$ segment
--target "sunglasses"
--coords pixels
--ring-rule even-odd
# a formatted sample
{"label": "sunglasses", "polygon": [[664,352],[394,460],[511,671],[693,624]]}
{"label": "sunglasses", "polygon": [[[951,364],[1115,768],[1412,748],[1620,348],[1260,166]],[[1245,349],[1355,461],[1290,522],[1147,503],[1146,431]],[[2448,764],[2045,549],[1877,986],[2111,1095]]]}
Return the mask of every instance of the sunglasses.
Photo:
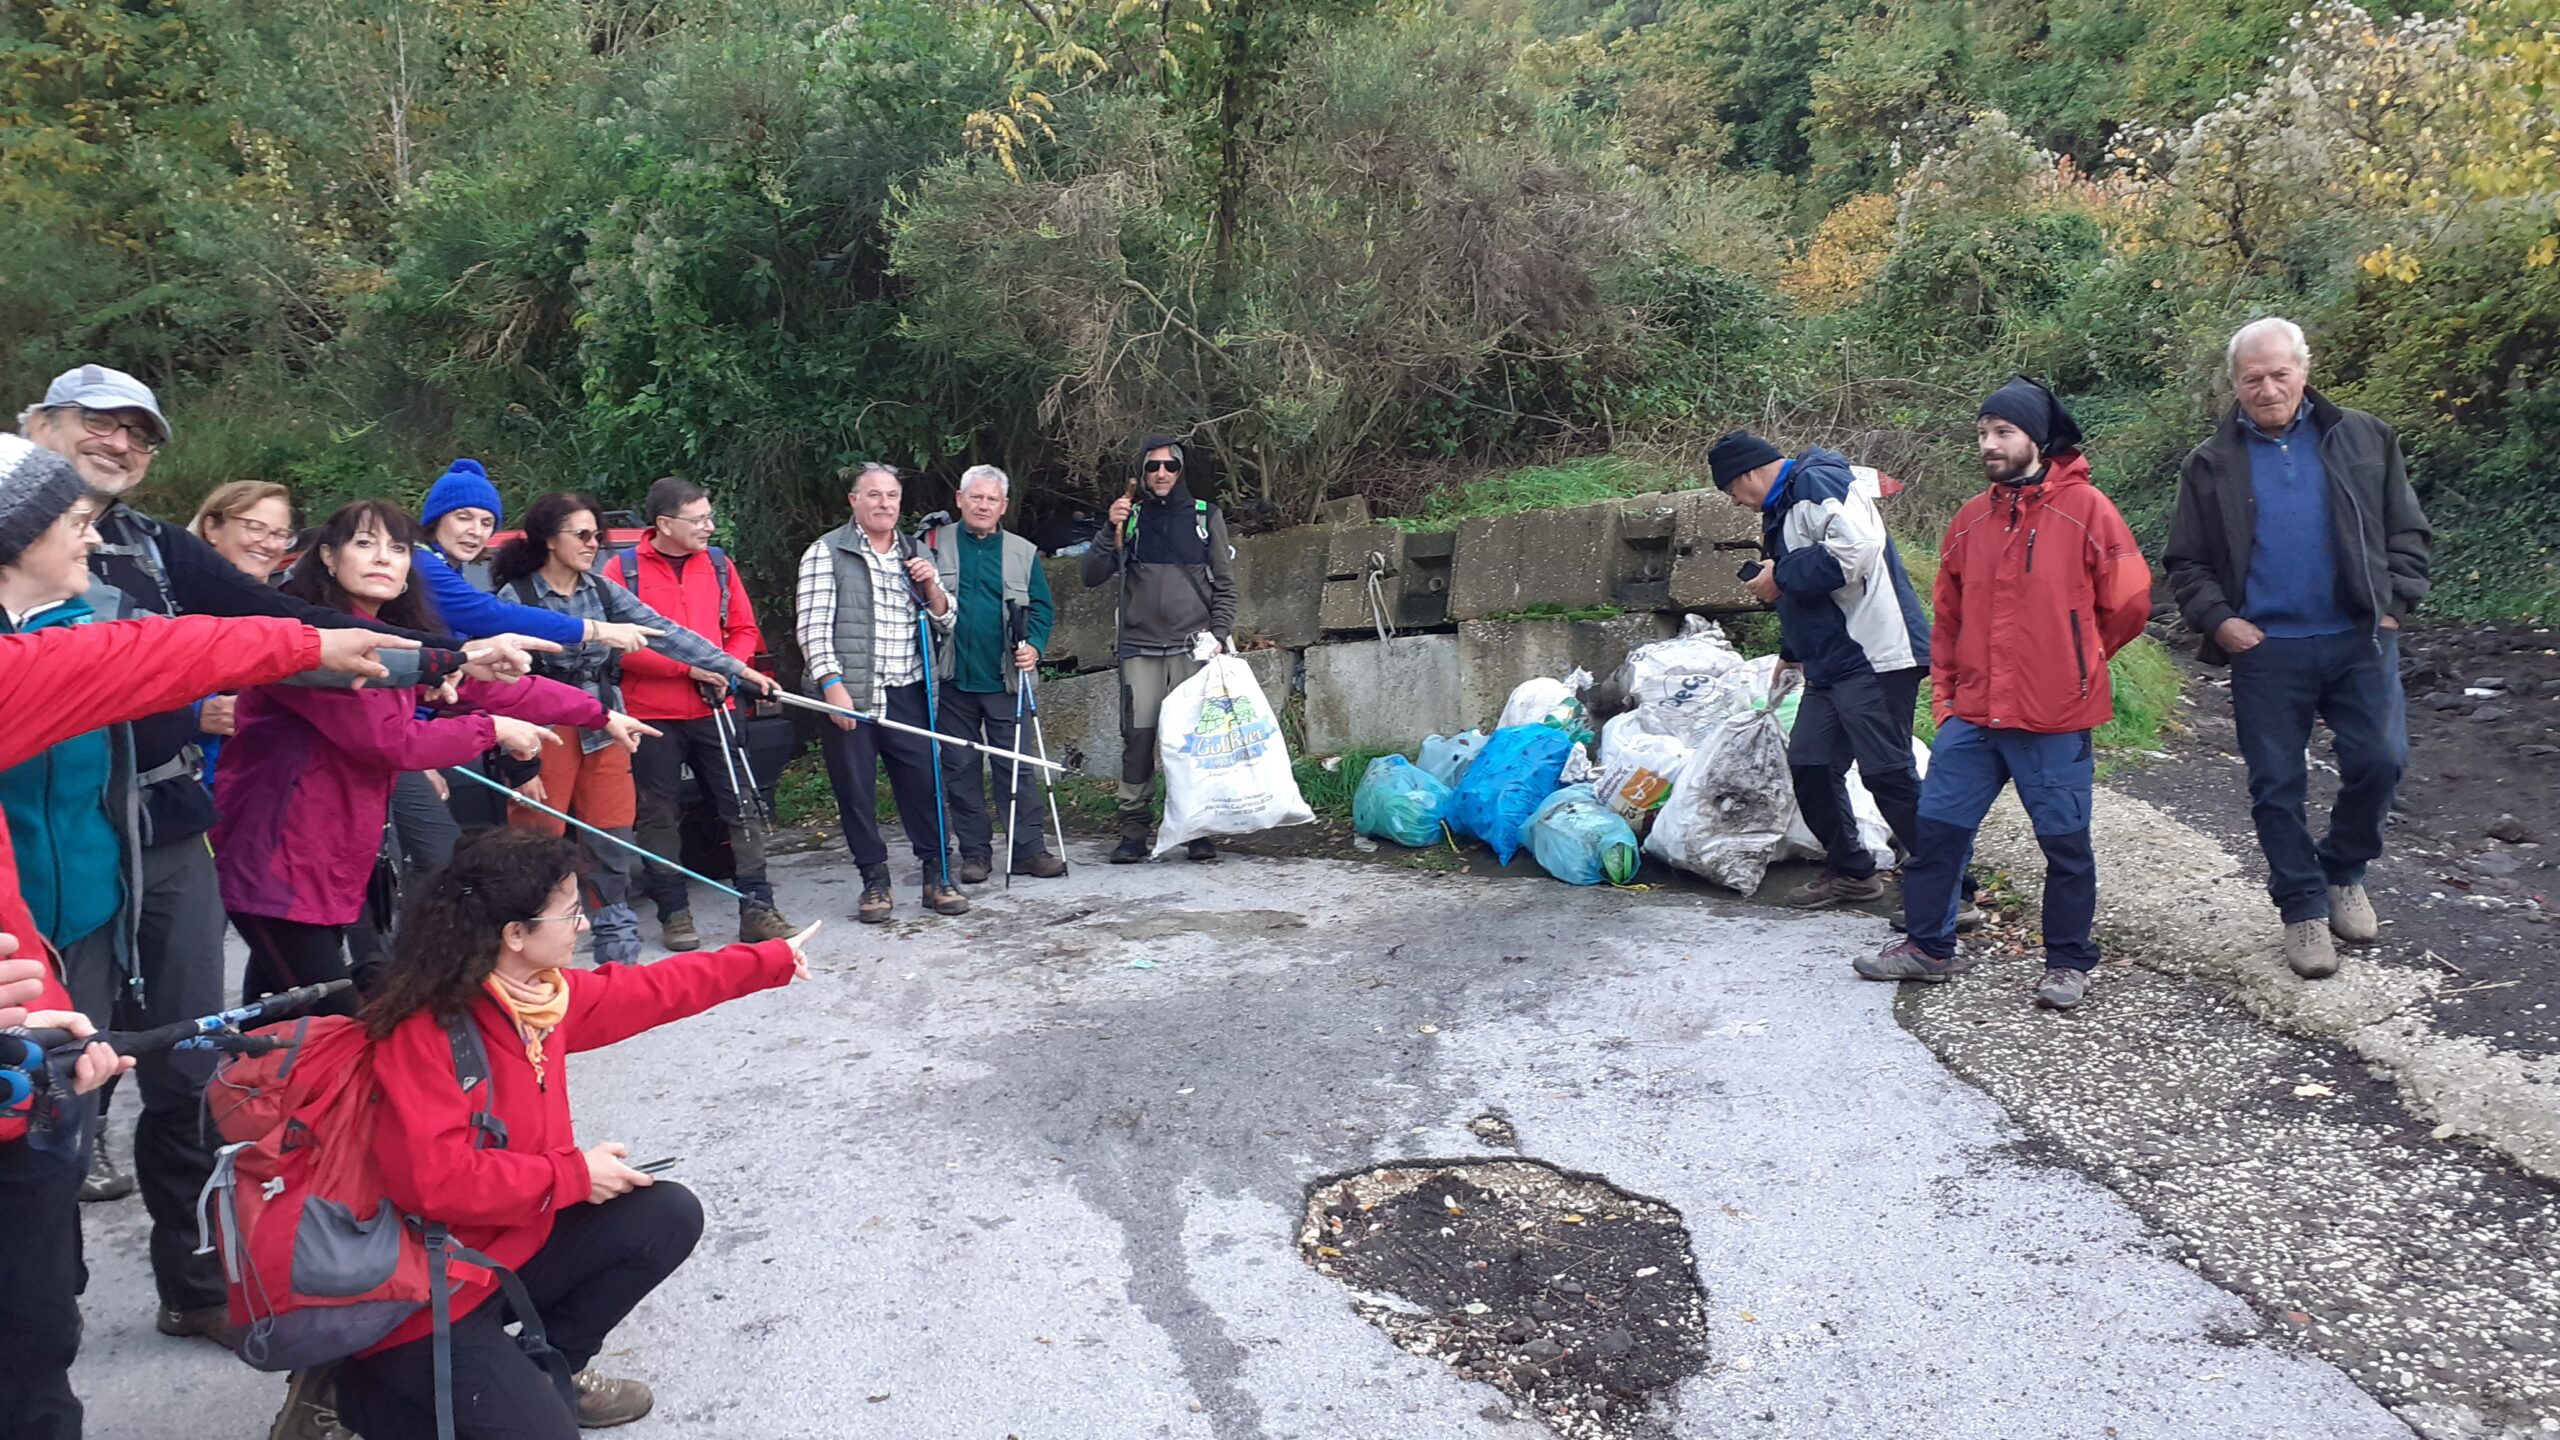
{"label": "sunglasses", "polygon": [[556,532],[561,536],[580,544],[590,544],[595,542],[602,532],[596,528],[575,529]]}
{"label": "sunglasses", "polygon": [[1156,473],[1160,472],[1178,474],[1182,472],[1183,466],[1179,460],[1149,460],[1144,462],[1142,467],[1143,473]]}

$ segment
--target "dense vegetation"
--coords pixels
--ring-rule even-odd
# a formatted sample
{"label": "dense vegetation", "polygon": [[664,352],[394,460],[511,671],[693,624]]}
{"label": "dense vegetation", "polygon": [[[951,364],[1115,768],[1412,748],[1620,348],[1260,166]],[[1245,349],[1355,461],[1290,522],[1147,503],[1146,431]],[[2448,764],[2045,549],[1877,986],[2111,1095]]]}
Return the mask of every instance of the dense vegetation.
{"label": "dense vegetation", "polygon": [[622,499],[671,470],[715,480],[751,557],[770,558],[839,514],[842,466],[879,455],[948,477],[980,458],[1087,499],[1135,431],[1169,424],[1213,453],[1219,486],[1296,513],[1355,487],[1421,510],[1452,477],[1603,452],[1688,473],[1700,441],[1734,422],[1843,446],[1916,482],[1920,518],[1968,488],[1972,398],[2014,369],[2051,377],[2082,409],[2100,477],[2155,536],[2177,460],[2213,413],[2222,336],[2255,313],[2287,312],[2312,331],[2320,384],[2402,426],[2441,528],[2448,607],[2560,616],[2560,504],[2542,458],[2560,444],[2560,0],[2469,0],[2445,17],[2291,10],[2279,0],[1175,0],[748,0],[9,0],[0,88],[0,367],[21,397],[71,359],[111,357],[164,388],[181,437],[154,475],[172,502],[221,477],[286,479],[314,502],[374,488],[413,495],[452,453],[481,454],[513,493],[578,483]]}

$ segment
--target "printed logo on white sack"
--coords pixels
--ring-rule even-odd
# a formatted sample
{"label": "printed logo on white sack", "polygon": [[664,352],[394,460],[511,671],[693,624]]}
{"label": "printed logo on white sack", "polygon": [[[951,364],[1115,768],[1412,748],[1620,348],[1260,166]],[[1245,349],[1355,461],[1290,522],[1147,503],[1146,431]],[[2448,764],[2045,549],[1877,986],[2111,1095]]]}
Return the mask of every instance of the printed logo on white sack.
{"label": "printed logo on white sack", "polygon": [[1215,770],[1254,763],[1279,732],[1275,721],[1264,711],[1257,696],[1229,692],[1205,697],[1196,723],[1184,739],[1181,752],[1204,769]]}

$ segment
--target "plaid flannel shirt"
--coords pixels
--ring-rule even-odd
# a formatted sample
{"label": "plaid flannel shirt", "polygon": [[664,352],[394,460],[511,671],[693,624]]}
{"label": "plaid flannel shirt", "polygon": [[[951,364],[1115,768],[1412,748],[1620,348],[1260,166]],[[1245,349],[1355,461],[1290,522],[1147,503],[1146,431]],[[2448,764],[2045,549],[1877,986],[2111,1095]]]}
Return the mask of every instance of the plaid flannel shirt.
{"label": "plaid flannel shirt", "polygon": [[[872,654],[872,694],[847,697],[871,714],[882,713],[887,688],[919,683],[924,677],[916,608],[908,575],[894,548],[886,555],[868,543],[855,547],[865,559],[871,578]],[[804,551],[799,572],[797,634],[805,660],[807,684],[822,696],[828,683],[842,679],[842,666],[834,645],[838,593],[831,545],[823,538]],[[930,617],[936,630],[947,634],[956,620],[956,601],[944,616]]]}

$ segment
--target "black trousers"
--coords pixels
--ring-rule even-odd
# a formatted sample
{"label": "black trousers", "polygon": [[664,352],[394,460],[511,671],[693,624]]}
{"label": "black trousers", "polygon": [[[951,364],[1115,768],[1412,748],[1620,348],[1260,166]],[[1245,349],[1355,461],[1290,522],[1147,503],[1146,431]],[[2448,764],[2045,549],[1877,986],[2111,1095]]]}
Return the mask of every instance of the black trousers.
{"label": "black trousers", "polygon": [[1904,855],[1915,854],[1920,784],[1911,759],[1914,706],[1927,669],[1915,667],[1880,674],[1869,672],[1807,687],[1788,744],[1794,792],[1810,833],[1825,846],[1829,872],[1862,879],[1874,874],[1873,858],[1859,840],[1845,774],[1853,761]]}
{"label": "black trousers", "polygon": [[0,1142],[0,1326],[0,1432],[15,1440],[79,1440],[84,1413],[68,1379],[82,1330],[77,1297],[86,1285],[78,1195],[84,1169],[79,1152],[38,1151],[23,1141]]}
{"label": "black trousers", "polygon": [[[451,1324],[453,1399],[457,1440],[573,1440],[578,1435],[571,1375],[589,1365],[617,1325],[689,1256],[701,1236],[705,1218],[698,1197],[678,1183],[663,1181],[599,1204],[576,1204],[560,1211],[549,1239],[518,1271],[552,1346],[567,1362],[555,1374],[536,1361],[502,1328],[509,1318],[502,1298],[494,1296]],[[341,1419],[368,1440],[433,1440],[436,1433],[432,1337],[345,1362],[336,1381]]]}
{"label": "black trousers", "polygon": [[[960,854],[991,860],[993,853],[993,813],[1007,814],[1007,841],[1015,854],[1026,859],[1044,852],[1043,812],[1037,772],[1026,768],[1017,794],[1013,763],[994,759],[966,746],[944,746],[943,756],[950,825]],[[937,696],[941,732],[1004,749],[1019,749],[1026,727],[1018,727],[1015,719],[1017,698],[1014,693],[973,692],[946,687]]]}
{"label": "black trousers", "polygon": [[[878,769],[884,763],[903,828],[927,878],[939,883],[936,786],[930,742],[923,736],[865,723],[847,731],[830,725],[823,733],[823,751],[849,851],[862,868],[886,864],[887,850],[876,813]],[[887,688],[884,716],[921,728],[929,727],[924,684]]]}
{"label": "black trousers", "polygon": [[[695,784],[709,797],[729,833],[734,866],[733,886],[756,903],[772,905],[772,890],[766,874],[763,838],[731,780],[733,768],[741,784],[754,785],[747,755],[727,745],[718,721],[711,717],[681,720],[657,719],[648,721],[663,734],[642,740],[632,759],[637,839],[650,852],[665,859],[677,859],[681,848],[680,825],[689,767]],[[689,881],[666,866],[651,864],[645,870],[641,883],[661,918],[690,910]]]}
{"label": "black trousers", "polygon": [[[243,977],[243,1004],[293,988],[350,978],[346,926],[321,925],[233,912],[229,919],[247,943],[250,955]],[[301,1013],[355,1015],[361,1001],[358,991],[345,991]]]}

